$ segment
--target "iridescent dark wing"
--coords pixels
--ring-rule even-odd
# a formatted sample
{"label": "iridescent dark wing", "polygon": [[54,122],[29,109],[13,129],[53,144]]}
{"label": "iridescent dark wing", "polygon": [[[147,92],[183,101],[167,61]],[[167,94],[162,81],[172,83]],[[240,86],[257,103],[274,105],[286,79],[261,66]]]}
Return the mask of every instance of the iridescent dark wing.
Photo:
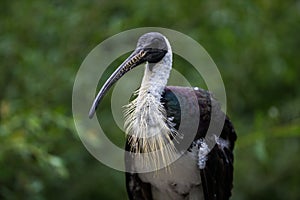
{"label": "iridescent dark wing", "polygon": [[[233,150],[235,141],[237,137],[232,124],[228,117],[226,116],[222,132],[220,138],[228,144],[227,146],[216,144],[207,156],[207,160],[204,168],[199,170],[201,177],[202,187],[204,194],[205,200],[225,200],[230,198],[233,185]],[[194,141],[205,138],[211,118],[211,109],[212,105],[218,106],[218,102],[212,97],[211,93],[199,88],[193,88],[194,92],[197,96],[200,115],[197,134]],[[176,91],[177,94],[189,96],[192,88],[176,87],[166,87],[162,102],[164,102],[168,117],[174,118],[173,122],[176,124],[175,129],[180,126],[180,107],[175,95],[172,91]],[[224,114],[219,107],[216,111],[217,118],[223,116],[224,118]]]}

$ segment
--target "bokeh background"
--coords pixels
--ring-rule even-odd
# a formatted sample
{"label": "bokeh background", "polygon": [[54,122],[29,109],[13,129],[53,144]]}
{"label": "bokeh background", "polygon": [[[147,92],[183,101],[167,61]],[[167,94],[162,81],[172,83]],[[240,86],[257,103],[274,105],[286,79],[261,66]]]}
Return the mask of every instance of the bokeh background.
{"label": "bokeh background", "polygon": [[[218,66],[225,84],[228,101],[228,114],[234,123],[238,136],[235,153],[233,200],[246,199],[300,199],[300,80],[299,54],[300,50],[300,1],[296,0],[214,1],[165,1],[116,1],[112,0],[88,1],[63,1],[55,0],[41,1],[37,0],[17,1],[1,0],[0,5],[0,137],[0,199],[29,199],[33,200],[62,199],[126,199],[124,174],[109,168],[99,162],[89,154],[82,144],[74,127],[71,108],[72,104],[72,88],[76,73],[86,55],[100,42],[113,35],[128,29],[149,26],[165,27],[176,30],[188,35],[203,45]],[[111,126],[112,118],[109,112],[109,101],[105,101],[100,111],[104,117],[100,119],[113,134],[109,136],[122,147],[124,136],[119,129]],[[175,66],[180,69],[184,61],[175,58]],[[188,74],[188,68],[181,69]]]}

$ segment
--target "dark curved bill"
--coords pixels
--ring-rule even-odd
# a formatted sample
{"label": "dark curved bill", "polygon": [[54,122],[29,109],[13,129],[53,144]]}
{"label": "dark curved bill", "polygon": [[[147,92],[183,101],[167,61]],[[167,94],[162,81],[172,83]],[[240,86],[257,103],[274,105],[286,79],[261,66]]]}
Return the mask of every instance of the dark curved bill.
{"label": "dark curved bill", "polygon": [[91,118],[93,117],[98,106],[100,102],[106,93],[116,81],[120,79],[124,74],[140,64],[146,61],[147,60],[143,59],[147,52],[143,50],[135,50],[121,65],[117,68],[105,83],[100,90],[97,95],[90,109],[89,114],[89,118]]}

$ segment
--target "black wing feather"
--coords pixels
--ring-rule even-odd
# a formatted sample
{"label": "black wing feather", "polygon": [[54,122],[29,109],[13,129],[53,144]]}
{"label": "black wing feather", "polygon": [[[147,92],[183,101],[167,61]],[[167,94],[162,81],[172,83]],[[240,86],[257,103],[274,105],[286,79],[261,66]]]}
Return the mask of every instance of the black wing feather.
{"label": "black wing feather", "polygon": [[[126,183],[126,187],[129,199],[132,200],[153,200],[152,196],[151,185],[151,184],[143,182],[139,177],[137,173],[126,172],[125,179]],[[131,156],[127,154],[125,156],[125,163],[126,171],[131,171],[131,170],[133,166],[133,160]],[[130,146],[127,139],[126,143],[125,150],[129,152],[130,150]]]}
{"label": "black wing feather", "polygon": [[[226,115],[225,121],[220,138],[228,142],[229,145],[228,148],[220,145],[216,144],[207,156],[206,164],[204,169],[200,169],[201,181],[204,194],[205,200],[228,200],[231,195],[231,191],[233,187],[233,153],[234,143],[237,137],[234,129],[230,120]],[[198,129],[197,138],[204,138],[206,134],[210,120],[211,112],[211,104],[217,105],[218,103],[213,98],[210,93],[204,90],[199,89],[195,91],[198,98],[200,110],[200,120]],[[219,116],[224,115],[220,108],[217,110]]]}

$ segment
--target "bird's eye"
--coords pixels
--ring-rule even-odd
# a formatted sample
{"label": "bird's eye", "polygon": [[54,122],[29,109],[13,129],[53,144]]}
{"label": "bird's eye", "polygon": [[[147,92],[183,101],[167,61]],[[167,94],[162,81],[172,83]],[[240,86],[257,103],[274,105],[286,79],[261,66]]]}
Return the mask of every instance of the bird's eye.
{"label": "bird's eye", "polygon": [[165,55],[167,52],[168,51],[161,49],[157,49],[149,48],[145,51],[147,51],[146,58],[146,60],[150,63],[156,63],[160,61]]}

